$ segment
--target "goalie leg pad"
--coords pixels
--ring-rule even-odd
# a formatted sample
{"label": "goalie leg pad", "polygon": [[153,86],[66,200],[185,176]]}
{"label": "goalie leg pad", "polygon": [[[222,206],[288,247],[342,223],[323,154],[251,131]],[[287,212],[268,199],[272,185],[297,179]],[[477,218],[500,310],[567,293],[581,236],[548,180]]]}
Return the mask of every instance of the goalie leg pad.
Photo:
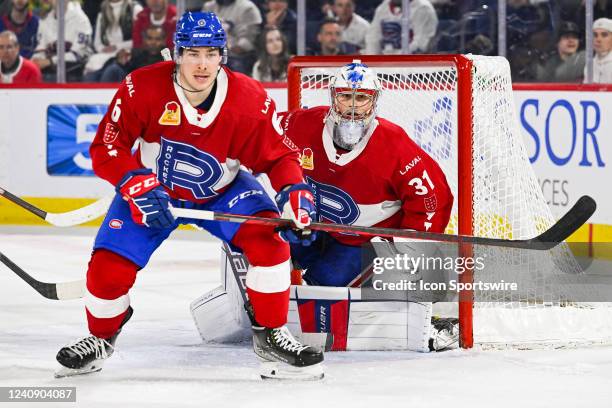
{"label": "goalie leg pad", "polygon": [[205,294],[191,303],[191,313],[200,334],[205,343],[233,343],[249,341],[252,336],[252,332],[250,323],[242,306],[242,300],[236,299],[235,294],[231,294],[225,291],[223,287],[219,286]]}

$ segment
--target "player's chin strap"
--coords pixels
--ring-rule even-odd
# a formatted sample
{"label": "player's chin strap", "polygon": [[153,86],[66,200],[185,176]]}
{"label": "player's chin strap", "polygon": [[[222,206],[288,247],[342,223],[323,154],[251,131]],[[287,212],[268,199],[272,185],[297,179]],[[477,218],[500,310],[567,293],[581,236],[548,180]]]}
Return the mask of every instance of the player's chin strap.
{"label": "player's chin strap", "polygon": [[[217,71],[217,73],[215,77],[215,81],[212,82],[210,86],[205,89],[201,90],[188,89],[181,85],[178,80],[177,69],[176,71],[176,64],[172,75],[174,83],[178,86],[185,91],[193,93],[197,93],[206,91],[212,87],[215,83],[221,67]],[[170,51],[167,47],[161,50],[162,58],[166,61],[171,61],[172,59]]]}

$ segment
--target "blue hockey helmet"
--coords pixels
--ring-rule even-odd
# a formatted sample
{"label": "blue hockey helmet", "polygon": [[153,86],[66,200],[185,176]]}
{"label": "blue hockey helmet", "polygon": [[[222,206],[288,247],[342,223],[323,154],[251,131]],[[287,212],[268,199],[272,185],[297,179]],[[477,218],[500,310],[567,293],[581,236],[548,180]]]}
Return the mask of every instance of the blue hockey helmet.
{"label": "blue hockey helmet", "polygon": [[178,21],[174,37],[174,44],[175,60],[178,57],[180,48],[201,47],[217,47],[221,49],[222,59],[222,63],[225,64],[227,59],[227,50],[226,46],[227,42],[226,34],[221,22],[217,16],[212,12],[185,12]]}

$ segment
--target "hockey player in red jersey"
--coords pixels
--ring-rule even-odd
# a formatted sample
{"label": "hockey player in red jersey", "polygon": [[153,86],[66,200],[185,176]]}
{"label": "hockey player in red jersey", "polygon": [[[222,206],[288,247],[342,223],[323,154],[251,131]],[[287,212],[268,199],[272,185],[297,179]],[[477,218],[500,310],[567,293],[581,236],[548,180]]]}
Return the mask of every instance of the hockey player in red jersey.
{"label": "hockey player in red jersey", "polygon": [[[191,208],[279,218],[278,207],[284,218],[290,218],[298,229],[306,227],[316,215],[311,187],[303,182],[297,152],[283,135],[273,102],[259,83],[224,66],[227,55],[225,32],[214,13],[185,13],[178,22],[175,37],[174,61],[155,64],[132,72],[121,85],[100,125],[90,151],[95,173],[115,186],[117,194],[97,235],[87,273],[85,304],[90,335],[61,349],[56,357],[62,366],[56,376],[82,374],[100,370],[105,359],[112,354],[115,340],[121,328],[132,314],[128,293],[134,282],[138,271],[144,267],[155,250],[179,224],[190,223],[196,224],[243,252],[250,264],[246,283],[252,310],[255,353],[267,363],[261,376],[280,376],[286,371],[293,377],[322,377],[320,351],[299,343],[285,327],[288,307],[290,276],[289,246],[279,238],[272,227],[174,218],[171,207]],[[242,170],[241,165],[257,173],[267,173],[277,192],[276,205],[250,173]],[[138,145],[135,153],[130,152],[136,141]]]}
{"label": "hockey player in red jersey", "polygon": [[[301,164],[305,178],[315,192],[320,220],[333,223],[408,229],[433,232],[443,232],[449,220],[453,201],[453,197],[444,174],[436,162],[406,134],[402,128],[376,115],[377,101],[381,92],[379,80],[370,68],[357,61],[343,67],[330,83],[331,107],[317,107],[284,113],[282,123],[285,133],[301,150]],[[302,239],[299,233],[290,232],[292,239],[292,256],[297,263],[308,268],[305,278],[309,283],[327,286],[346,286],[360,271],[359,246],[369,240],[365,237],[338,233],[322,234],[311,244],[312,238]],[[340,271],[330,264],[340,259],[347,263]],[[330,256],[322,256],[313,248],[318,248]]]}
{"label": "hockey player in red jersey", "polygon": [[[330,84],[331,107],[318,107],[293,111],[283,114],[282,125],[287,136],[296,144],[301,153],[301,163],[305,179],[315,192],[318,216],[322,222],[443,232],[448,224],[453,202],[453,197],[444,174],[436,162],[397,125],[377,115],[377,104],[381,91],[379,80],[372,70],[357,60],[341,68]],[[335,233],[302,236],[300,231],[288,231],[286,235],[291,244],[291,254],[294,264],[305,271],[304,279],[309,285],[332,286],[346,286],[357,278],[362,271],[362,245],[370,239],[361,236]],[[457,340],[457,328],[445,321],[434,322],[433,339],[435,350],[439,339],[442,348]]]}

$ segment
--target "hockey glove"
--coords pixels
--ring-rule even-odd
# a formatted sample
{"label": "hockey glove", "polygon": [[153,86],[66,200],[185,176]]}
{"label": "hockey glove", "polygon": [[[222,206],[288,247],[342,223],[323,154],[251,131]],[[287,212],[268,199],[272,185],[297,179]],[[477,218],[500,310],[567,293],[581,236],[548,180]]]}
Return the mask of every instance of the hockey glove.
{"label": "hockey glove", "polygon": [[153,228],[167,228],[174,225],[175,219],[170,210],[169,205],[169,196],[160,184],[155,175],[150,169],[139,169],[127,173],[119,183],[116,189],[129,204],[132,217],[137,224]]}
{"label": "hockey glove", "polygon": [[279,229],[279,235],[283,240],[292,244],[300,244],[308,247],[316,238],[316,232],[306,229],[312,220],[316,219],[317,215],[314,194],[311,188],[308,184],[301,183],[287,187],[277,194],[275,198],[277,205],[281,212],[281,217],[292,221],[296,228],[287,228]]}

